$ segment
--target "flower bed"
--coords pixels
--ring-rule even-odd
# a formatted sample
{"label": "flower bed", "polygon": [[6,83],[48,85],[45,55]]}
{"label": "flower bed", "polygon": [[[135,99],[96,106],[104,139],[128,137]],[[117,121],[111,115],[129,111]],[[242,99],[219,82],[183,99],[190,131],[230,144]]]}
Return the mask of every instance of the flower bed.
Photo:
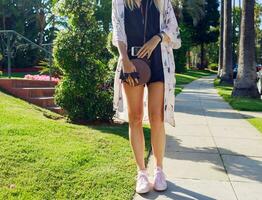
{"label": "flower bed", "polygon": [[[50,81],[50,77],[47,75],[32,75],[28,74],[23,77],[26,79],[35,80]],[[51,77],[51,81],[58,82],[61,80],[59,78]]]}

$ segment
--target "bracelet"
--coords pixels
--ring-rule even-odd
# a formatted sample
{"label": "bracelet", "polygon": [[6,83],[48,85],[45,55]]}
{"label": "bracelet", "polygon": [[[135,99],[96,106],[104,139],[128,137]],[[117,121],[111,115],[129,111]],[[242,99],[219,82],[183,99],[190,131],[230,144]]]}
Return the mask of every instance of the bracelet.
{"label": "bracelet", "polygon": [[157,35],[160,39],[160,44],[162,42],[163,38],[162,34],[160,33],[157,34]]}

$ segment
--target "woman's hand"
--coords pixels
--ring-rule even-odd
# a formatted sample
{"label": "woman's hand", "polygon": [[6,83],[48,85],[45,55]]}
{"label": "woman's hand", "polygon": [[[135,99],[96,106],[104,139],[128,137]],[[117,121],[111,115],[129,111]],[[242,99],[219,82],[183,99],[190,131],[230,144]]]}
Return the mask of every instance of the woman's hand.
{"label": "woman's hand", "polygon": [[[121,58],[121,59],[123,66],[123,73],[128,73],[135,72],[136,70],[135,66],[134,65],[130,60],[128,57],[123,57],[125,58]],[[130,74],[126,80],[129,84],[129,85],[134,86],[136,81],[137,84],[138,83],[138,79],[137,78],[133,79]]]}
{"label": "woman's hand", "polygon": [[154,36],[147,42],[146,42],[138,52],[138,58],[142,58],[147,55],[147,59],[149,59],[153,51],[161,40],[159,36],[156,35]]}

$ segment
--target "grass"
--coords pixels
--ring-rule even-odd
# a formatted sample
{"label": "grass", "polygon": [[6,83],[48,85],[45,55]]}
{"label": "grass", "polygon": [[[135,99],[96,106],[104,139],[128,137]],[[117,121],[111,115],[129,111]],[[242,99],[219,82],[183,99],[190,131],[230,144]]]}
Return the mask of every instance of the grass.
{"label": "grass", "polygon": [[262,133],[262,118],[250,118],[252,119],[248,119],[248,121]]}
{"label": "grass", "polygon": [[[8,95],[0,91],[0,199],[91,199],[131,199],[134,193],[136,169],[135,162],[128,138],[128,124],[120,125],[88,125],[88,126],[69,124],[66,120],[51,112],[28,103]],[[210,71],[196,71],[190,70],[183,74],[177,74],[177,84],[176,93],[181,92],[184,86],[200,77],[212,74]],[[145,158],[147,157],[150,149],[150,130],[148,125],[144,125],[146,146],[145,153]],[[25,73],[14,73],[13,77],[23,77]]]}
{"label": "grass", "polygon": [[204,76],[208,76],[214,74],[215,74],[215,72],[208,70],[187,70],[187,72],[183,73],[176,73],[176,83],[175,94],[178,95],[183,89],[185,85],[190,83],[195,80]]}
{"label": "grass", "polygon": [[219,83],[219,79],[216,79],[214,83],[216,88],[217,88],[218,92],[224,99],[226,101],[231,105],[234,109],[242,111],[262,111],[262,100],[258,99],[244,98],[239,98],[231,97],[231,95],[233,88],[231,85],[223,84],[222,85]]}
{"label": "grass", "polygon": [[[240,98],[232,97],[231,95],[233,88],[231,85],[224,84],[220,84],[218,79],[217,78],[214,82],[215,87],[217,88],[218,92],[223,98],[226,101],[233,107],[231,108],[241,111],[247,111],[262,112],[262,100],[258,99],[244,98]],[[249,118],[251,119],[246,119],[254,126],[262,133],[262,118]]]}
{"label": "grass", "polygon": [[[88,126],[69,124],[63,119],[55,120],[47,118],[43,114],[42,109],[0,92],[0,199],[80,199],[131,199],[134,193],[136,169],[135,161],[129,144],[128,135],[128,125],[108,125],[106,124],[97,126],[93,125]],[[149,127],[144,127],[146,139],[146,146],[145,155],[148,155],[150,146],[149,141]]]}

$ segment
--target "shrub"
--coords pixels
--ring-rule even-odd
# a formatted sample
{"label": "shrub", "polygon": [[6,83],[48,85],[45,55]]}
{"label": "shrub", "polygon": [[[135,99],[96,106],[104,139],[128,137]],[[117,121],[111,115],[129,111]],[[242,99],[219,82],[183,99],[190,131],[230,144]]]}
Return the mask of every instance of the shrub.
{"label": "shrub", "polygon": [[216,63],[213,63],[209,64],[208,68],[212,70],[217,71],[218,69],[218,64]]}
{"label": "shrub", "polygon": [[112,33],[111,31],[108,35],[107,40],[107,49],[110,54],[111,54],[111,58],[108,63],[108,65],[110,69],[110,70],[115,71],[116,69],[117,64],[118,60],[118,57],[119,55],[117,47],[115,47],[112,43]]}
{"label": "shrub", "polygon": [[77,0],[73,1],[69,0],[59,1],[59,5],[56,5],[57,11],[60,15],[69,17],[69,29],[61,31],[57,36],[54,47],[54,64],[62,70],[63,74],[63,78],[57,88],[55,97],[56,103],[62,107],[67,111],[69,119],[74,122],[83,121],[89,121],[100,120],[107,121],[111,120],[114,114],[112,102],[113,93],[113,89],[110,85],[111,73],[107,66],[101,61],[104,61],[103,52],[105,46],[106,40],[93,15],[93,4],[88,0]]}

